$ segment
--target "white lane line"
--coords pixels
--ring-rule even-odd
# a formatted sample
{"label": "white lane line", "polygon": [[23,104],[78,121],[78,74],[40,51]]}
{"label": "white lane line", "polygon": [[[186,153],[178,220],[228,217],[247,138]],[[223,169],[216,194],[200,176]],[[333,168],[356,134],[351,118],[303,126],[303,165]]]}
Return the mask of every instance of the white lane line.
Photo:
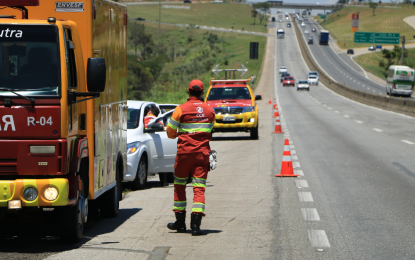
{"label": "white lane line", "polygon": [[330,110],[333,108],[329,107],[327,108]]}
{"label": "white lane line", "polygon": [[296,150],[292,150],[290,151],[291,155],[296,155]]}
{"label": "white lane line", "polygon": [[345,118],[350,118],[350,116],[348,115],[344,115]]}
{"label": "white lane line", "polygon": [[300,202],[314,202],[311,192],[298,192],[298,195]]}
{"label": "white lane line", "polygon": [[293,145],[289,145],[290,147],[290,149],[295,149],[295,146]]}
{"label": "white lane line", "polygon": [[291,141],[289,141],[289,145],[293,145],[293,142]]}
{"label": "white lane line", "polygon": [[298,162],[293,162],[293,168],[301,168],[300,163]]}
{"label": "white lane line", "polygon": [[335,111],[335,113],[339,113],[339,111]]}
{"label": "white lane line", "polygon": [[362,84],[362,87],[364,87],[366,86]]}
{"label": "white lane line", "polygon": [[415,143],[412,142],[407,140],[401,140],[401,141],[410,145],[414,145]]}
{"label": "white lane line", "polygon": [[298,160],[298,156],[293,156],[292,154],[291,159],[294,160]]}
{"label": "white lane line", "polygon": [[383,130],[377,128],[373,128],[373,130],[379,132],[383,132]]}
{"label": "white lane line", "polygon": [[296,186],[298,188],[307,188],[309,187],[307,181],[305,180],[295,180]]}
{"label": "white lane line", "polygon": [[304,174],[302,170],[294,170],[294,174],[297,175],[304,176]]}
{"label": "white lane line", "polygon": [[330,243],[329,242],[326,234],[324,230],[308,230],[308,234],[312,247],[330,247]]}
{"label": "white lane line", "polygon": [[317,209],[313,208],[301,208],[301,211],[305,220],[308,221],[320,221],[320,219],[319,215],[317,211]]}
{"label": "white lane line", "polygon": [[354,121],[357,123],[362,124],[364,122],[357,120]]}

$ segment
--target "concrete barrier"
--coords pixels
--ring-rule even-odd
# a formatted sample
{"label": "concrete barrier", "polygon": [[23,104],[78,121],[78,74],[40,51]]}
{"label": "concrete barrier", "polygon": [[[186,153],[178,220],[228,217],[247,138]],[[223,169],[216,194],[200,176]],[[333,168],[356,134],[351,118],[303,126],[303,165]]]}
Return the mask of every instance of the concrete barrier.
{"label": "concrete barrier", "polygon": [[[299,43],[301,53],[306,63],[310,70],[318,72],[320,82],[333,91],[345,97],[358,102],[375,107],[404,114],[411,116],[415,116],[415,101],[408,99],[393,98],[385,96],[372,94],[353,89],[337,82],[329,75],[324,71],[314,59],[307,46],[305,40],[302,35],[297,20],[293,20],[294,27]],[[315,40],[318,44],[318,39]]]}

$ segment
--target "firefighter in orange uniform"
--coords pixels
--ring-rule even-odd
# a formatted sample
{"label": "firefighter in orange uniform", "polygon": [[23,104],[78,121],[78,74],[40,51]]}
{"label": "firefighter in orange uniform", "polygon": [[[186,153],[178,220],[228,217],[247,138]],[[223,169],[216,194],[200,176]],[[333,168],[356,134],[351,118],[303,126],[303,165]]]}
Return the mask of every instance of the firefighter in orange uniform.
{"label": "firefighter in orange uniform", "polygon": [[203,83],[196,79],[191,81],[187,90],[189,97],[187,102],[177,107],[174,112],[167,127],[167,133],[168,137],[173,139],[178,136],[177,153],[175,164],[174,197],[174,209],[176,219],[176,223],[170,223],[166,226],[172,230],[177,230],[178,233],[186,233],[186,227],[185,220],[187,203],[185,190],[188,178],[191,177],[192,181],[194,194],[191,218],[191,227],[193,236],[204,235],[200,229],[201,221],[205,211],[205,192],[207,175],[209,170],[209,158],[211,134],[215,117],[214,110],[199,99],[204,93]]}
{"label": "firefighter in orange uniform", "polygon": [[[157,106],[153,104],[153,105],[150,106],[150,108],[147,107],[144,112],[144,113],[146,116],[144,118],[144,127],[147,129],[150,122],[156,119],[160,112],[160,111]],[[160,121],[156,123],[158,123],[162,125],[164,129],[164,125],[163,122]]]}

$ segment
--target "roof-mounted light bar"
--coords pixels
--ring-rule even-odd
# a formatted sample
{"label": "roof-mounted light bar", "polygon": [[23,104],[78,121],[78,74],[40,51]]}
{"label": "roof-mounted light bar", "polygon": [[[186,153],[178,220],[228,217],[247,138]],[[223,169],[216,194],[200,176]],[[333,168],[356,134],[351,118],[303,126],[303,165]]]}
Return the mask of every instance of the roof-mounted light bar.
{"label": "roof-mounted light bar", "polygon": [[0,6],[39,6],[39,0],[0,0]]}

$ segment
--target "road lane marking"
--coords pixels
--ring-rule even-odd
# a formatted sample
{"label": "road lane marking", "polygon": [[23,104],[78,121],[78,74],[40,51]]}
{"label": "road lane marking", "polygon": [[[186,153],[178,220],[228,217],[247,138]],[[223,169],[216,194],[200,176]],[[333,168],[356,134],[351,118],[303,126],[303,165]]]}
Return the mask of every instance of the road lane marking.
{"label": "road lane marking", "polygon": [[309,187],[307,181],[305,180],[295,180],[296,186],[298,188],[307,188]]}
{"label": "road lane marking", "polygon": [[344,115],[345,118],[350,118],[350,116],[348,115]]}
{"label": "road lane marking", "polygon": [[290,149],[295,149],[295,146],[293,145],[289,145],[290,147]]}
{"label": "road lane marking", "polygon": [[357,120],[354,121],[357,123],[362,124],[364,122]]}
{"label": "road lane marking", "polygon": [[335,113],[339,113],[339,111],[335,111]]}
{"label": "road lane marking", "polygon": [[379,132],[383,132],[383,130],[377,128],[373,128],[373,130]]}
{"label": "road lane marking", "polygon": [[290,151],[291,155],[295,155],[296,154],[296,150],[292,150]]}
{"label": "road lane marking", "polygon": [[298,160],[298,156],[295,156],[291,155],[291,159],[294,160]]}
{"label": "road lane marking", "polygon": [[311,192],[298,192],[298,195],[300,202],[314,202]]}
{"label": "road lane marking", "polygon": [[410,145],[414,145],[415,143],[412,142],[407,140],[401,140],[401,141]]}
{"label": "road lane marking", "polygon": [[313,208],[301,208],[301,211],[305,220],[308,221],[320,221],[320,219],[319,215],[317,211],[317,209]]}
{"label": "road lane marking", "polygon": [[289,145],[293,145],[293,142],[291,141],[289,141]]}
{"label": "road lane marking", "polygon": [[326,234],[324,230],[308,230],[308,234],[312,247],[330,247],[330,243],[329,242]]}
{"label": "road lane marking", "polygon": [[301,168],[300,163],[298,162],[293,162],[293,168]]}
{"label": "road lane marking", "polygon": [[304,176],[304,174],[302,170],[294,170],[294,174],[297,175]]}

